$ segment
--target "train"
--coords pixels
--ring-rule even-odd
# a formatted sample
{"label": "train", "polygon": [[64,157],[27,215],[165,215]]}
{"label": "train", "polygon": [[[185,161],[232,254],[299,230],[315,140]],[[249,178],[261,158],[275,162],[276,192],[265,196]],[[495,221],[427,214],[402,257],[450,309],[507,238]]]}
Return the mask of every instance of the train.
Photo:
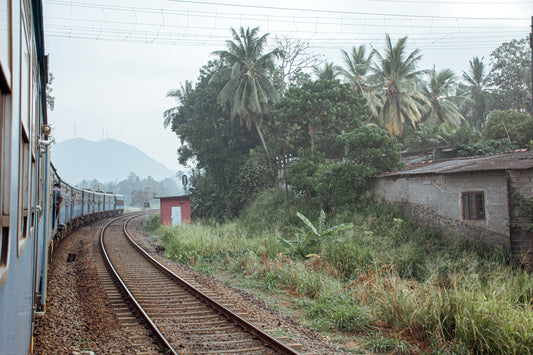
{"label": "train", "polygon": [[[36,319],[46,315],[47,274],[49,261],[55,247],[69,232],[82,225],[100,218],[121,215],[124,210],[124,197],[116,194],[82,189],[63,180],[51,162],[52,144],[51,127],[48,122],[46,86],[48,81],[48,59],[45,53],[44,40],[43,9],[41,0],[0,1],[0,232],[0,354],[33,354],[33,330]],[[56,209],[55,202],[60,202]]]}

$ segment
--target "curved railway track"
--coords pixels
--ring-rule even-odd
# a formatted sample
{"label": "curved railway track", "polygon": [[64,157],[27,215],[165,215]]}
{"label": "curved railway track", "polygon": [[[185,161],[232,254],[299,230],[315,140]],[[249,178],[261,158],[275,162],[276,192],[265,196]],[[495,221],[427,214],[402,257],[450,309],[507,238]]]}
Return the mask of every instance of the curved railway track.
{"label": "curved railway track", "polygon": [[178,354],[299,354],[295,350],[269,335],[172,272],[150,256],[127,233],[127,222],[138,216],[133,216],[123,222],[124,218],[114,219],[103,228],[100,237],[100,246],[107,266],[128,297],[170,353]]}

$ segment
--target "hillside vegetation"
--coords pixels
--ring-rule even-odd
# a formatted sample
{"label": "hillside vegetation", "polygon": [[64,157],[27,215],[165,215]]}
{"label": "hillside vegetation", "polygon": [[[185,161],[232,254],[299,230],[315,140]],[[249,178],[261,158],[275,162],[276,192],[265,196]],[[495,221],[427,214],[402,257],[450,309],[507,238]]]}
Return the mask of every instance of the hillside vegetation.
{"label": "hillside vegetation", "polygon": [[390,207],[374,205],[367,193],[369,177],[402,168],[401,152],[453,145],[458,156],[489,154],[531,146],[533,133],[530,113],[531,75],[530,49],[525,38],[502,44],[492,52],[489,65],[484,58],[473,57],[460,74],[445,68],[419,68],[423,51],[412,47],[406,36],[395,41],[385,34],[384,49],[377,50],[374,44],[356,46],[343,52],[343,67],[314,57],[305,43],[288,38],[268,48],[268,34],[260,35],[259,28],[232,29],[226,48],[213,52],[215,59],[202,66],[196,83],[185,81],[179,89],[168,92],[179,104],[164,112],[164,122],[182,141],[177,153],[180,163],[197,166],[191,178],[193,225],[175,228],[161,227],[156,230],[166,247],[168,257],[222,277],[229,275],[228,282],[260,290],[264,296],[279,295],[295,314],[301,314],[307,324],[341,339],[358,339],[355,346],[344,345],[353,352],[400,353],[533,353],[533,280],[528,274],[511,266],[508,249],[488,251],[461,238],[418,227]]}
{"label": "hillside vegetation", "polygon": [[[343,212],[322,220],[319,214],[310,215],[308,225],[294,214],[287,214],[283,193],[278,190],[261,194],[239,219],[222,224],[204,222],[178,227],[158,227],[157,232],[166,248],[167,257],[219,277],[224,277],[233,285],[262,293],[267,298],[277,298],[285,300],[279,304],[291,305],[289,312],[302,315],[307,325],[328,334],[342,344],[355,340],[357,345],[346,350],[357,351],[412,353],[505,353],[528,354],[533,350],[533,279],[525,271],[511,269],[508,249],[490,252],[461,238],[439,235],[435,231],[416,226],[391,207],[371,205],[357,211]],[[354,223],[350,229],[334,228],[342,223]],[[152,228],[157,227],[157,215],[151,222]],[[299,200],[295,199],[292,206],[298,206]]]}

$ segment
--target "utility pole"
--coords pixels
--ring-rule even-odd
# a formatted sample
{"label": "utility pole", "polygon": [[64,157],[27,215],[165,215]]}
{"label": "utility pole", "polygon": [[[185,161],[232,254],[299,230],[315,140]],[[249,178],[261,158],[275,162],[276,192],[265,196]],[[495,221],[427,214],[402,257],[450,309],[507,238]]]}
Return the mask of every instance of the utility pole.
{"label": "utility pole", "polygon": [[531,104],[530,111],[532,119],[533,117],[533,16],[531,16],[531,29],[530,38],[531,58],[531,82],[530,86],[531,94]]}

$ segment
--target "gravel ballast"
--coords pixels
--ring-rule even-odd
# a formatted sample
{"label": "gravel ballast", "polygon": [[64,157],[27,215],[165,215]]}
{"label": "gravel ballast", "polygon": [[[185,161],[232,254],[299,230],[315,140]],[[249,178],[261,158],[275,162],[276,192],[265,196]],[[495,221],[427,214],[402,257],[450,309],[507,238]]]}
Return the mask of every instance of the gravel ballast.
{"label": "gravel ballast", "polygon": [[[44,317],[36,321],[35,332],[35,354],[73,354],[91,351],[97,354],[134,354],[139,351],[132,348],[129,338],[129,332],[120,326],[107,300],[99,281],[93,258],[94,244],[104,223],[100,221],[90,226],[83,227],[69,235],[57,248],[50,263],[48,281],[47,311]],[[236,305],[236,312],[243,313],[254,319],[254,323],[266,330],[288,335],[293,343],[303,344],[303,353],[326,354],[340,354],[344,353],[324,336],[307,327],[301,325],[292,318],[268,307],[265,302],[244,291],[237,289],[187,266],[166,260],[157,251],[157,244],[143,231],[142,218],[131,221],[129,229],[145,249],[174,272],[188,278],[220,295],[231,303]],[[74,261],[66,262],[69,254],[75,254]]]}

